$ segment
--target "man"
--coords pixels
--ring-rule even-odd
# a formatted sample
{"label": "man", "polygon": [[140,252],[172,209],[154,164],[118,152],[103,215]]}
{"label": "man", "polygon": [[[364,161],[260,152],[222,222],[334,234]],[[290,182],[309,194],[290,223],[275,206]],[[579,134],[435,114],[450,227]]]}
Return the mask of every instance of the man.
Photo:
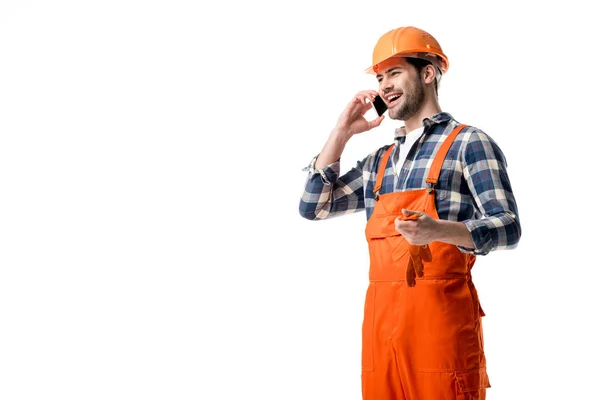
{"label": "man", "polygon": [[[516,247],[521,235],[517,207],[506,170],[506,160],[500,148],[487,134],[472,126],[462,125],[439,107],[437,96],[439,80],[447,71],[449,63],[438,42],[428,33],[414,27],[403,27],[388,32],[381,37],[374,49],[372,66],[366,71],[377,76],[378,90],[360,91],[345,108],[322,150],[307,167],[309,174],[300,204],[300,214],[307,219],[318,220],[366,210],[367,221],[366,232],[370,255],[369,286],[366,294],[362,351],[362,391],[364,400],[408,399],[415,400],[485,399],[486,388],[490,387],[486,369],[481,322],[483,314],[470,273],[476,256]],[[394,144],[384,146],[369,155],[343,176],[339,176],[339,161],[345,145],[352,136],[380,126],[384,116],[368,122],[364,117],[378,94],[385,101],[390,118],[404,121],[405,125],[397,130]]]}

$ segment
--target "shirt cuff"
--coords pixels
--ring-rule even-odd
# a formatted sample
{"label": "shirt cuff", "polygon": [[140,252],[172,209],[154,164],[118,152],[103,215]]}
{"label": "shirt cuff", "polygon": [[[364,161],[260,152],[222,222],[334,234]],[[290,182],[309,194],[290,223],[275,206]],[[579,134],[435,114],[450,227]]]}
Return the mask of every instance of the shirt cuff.
{"label": "shirt cuff", "polygon": [[321,169],[316,169],[315,166],[318,156],[318,155],[312,159],[310,163],[307,167],[303,168],[303,171],[308,171],[310,175],[309,178],[311,178],[318,173],[321,177],[323,184],[328,185],[336,181],[340,171],[340,159],[328,165]]}
{"label": "shirt cuff", "polygon": [[490,228],[487,224],[487,220],[483,219],[471,220],[462,221],[466,226],[470,233],[475,246],[474,250],[461,246],[457,246],[460,251],[464,253],[478,255],[486,255],[494,249],[494,244],[490,230]]}

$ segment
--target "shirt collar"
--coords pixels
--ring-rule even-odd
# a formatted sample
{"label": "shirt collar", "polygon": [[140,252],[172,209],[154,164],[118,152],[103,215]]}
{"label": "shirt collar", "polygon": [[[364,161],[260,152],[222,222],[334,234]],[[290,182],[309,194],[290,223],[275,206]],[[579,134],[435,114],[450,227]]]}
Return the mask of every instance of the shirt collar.
{"label": "shirt collar", "polygon": [[[441,112],[430,117],[423,118],[423,124],[426,133],[431,131],[431,127],[435,125],[447,122],[453,119],[452,115],[447,112]],[[402,127],[395,129],[395,134],[394,136],[395,140],[400,136],[405,136],[407,133],[404,125]]]}

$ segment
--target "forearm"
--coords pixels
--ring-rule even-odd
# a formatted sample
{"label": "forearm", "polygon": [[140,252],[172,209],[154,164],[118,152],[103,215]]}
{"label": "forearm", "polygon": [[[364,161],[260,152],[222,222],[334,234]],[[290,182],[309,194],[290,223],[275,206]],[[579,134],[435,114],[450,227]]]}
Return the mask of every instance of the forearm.
{"label": "forearm", "polygon": [[315,164],[315,169],[322,169],[331,164],[339,160],[347,143],[349,139],[349,136],[343,132],[339,130],[333,130],[330,135],[327,141],[319,155]]}
{"label": "forearm", "polygon": [[469,249],[474,249],[475,247],[470,231],[464,223],[460,222],[445,220],[436,220],[438,227],[436,234],[435,241],[456,245]]}
{"label": "forearm", "polygon": [[315,167],[317,158],[313,158],[309,166],[304,169],[309,172],[299,207],[300,214],[305,218],[312,220],[324,219],[356,212],[364,209],[364,203],[362,175],[362,163],[358,163],[356,168],[353,168],[344,175],[340,177],[339,172],[340,165],[338,161],[326,166],[322,169],[317,170]]}

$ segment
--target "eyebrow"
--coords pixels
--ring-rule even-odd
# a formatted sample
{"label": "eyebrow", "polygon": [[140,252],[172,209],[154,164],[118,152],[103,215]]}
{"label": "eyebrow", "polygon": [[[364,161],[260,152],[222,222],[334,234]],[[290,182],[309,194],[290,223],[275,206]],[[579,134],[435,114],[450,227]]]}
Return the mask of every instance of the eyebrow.
{"label": "eyebrow", "polygon": [[[404,69],[404,68],[400,66],[395,66],[397,67],[393,67],[387,70],[385,73],[390,73],[398,69]],[[382,77],[382,74],[377,74],[376,77],[378,78]]]}

